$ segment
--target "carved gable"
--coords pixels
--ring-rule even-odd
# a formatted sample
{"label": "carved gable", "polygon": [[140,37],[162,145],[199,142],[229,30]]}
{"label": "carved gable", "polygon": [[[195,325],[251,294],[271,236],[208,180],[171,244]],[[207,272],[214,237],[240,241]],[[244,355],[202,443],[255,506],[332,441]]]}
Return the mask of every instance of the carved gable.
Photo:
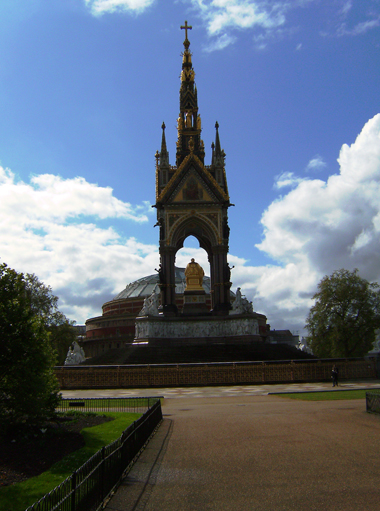
{"label": "carved gable", "polygon": [[224,203],[228,197],[220,187],[212,176],[196,157],[189,156],[173,176],[170,181],[162,192],[159,198],[159,202],[170,204],[188,203],[194,202],[217,203]]}
{"label": "carved gable", "polygon": [[213,203],[217,202],[217,199],[210,189],[210,188],[196,171],[193,167],[182,178],[169,198],[169,203],[175,203],[208,202]]}

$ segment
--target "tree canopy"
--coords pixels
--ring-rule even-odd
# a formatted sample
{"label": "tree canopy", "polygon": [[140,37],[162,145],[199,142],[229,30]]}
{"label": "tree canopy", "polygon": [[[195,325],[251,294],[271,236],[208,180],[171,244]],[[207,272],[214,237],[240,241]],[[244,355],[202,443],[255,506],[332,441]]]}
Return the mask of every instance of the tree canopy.
{"label": "tree canopy", "polygon": [[59,396],[59,386],[53,370],[56,362],[63,364],[68,348],[76,338],[76,333],[72,323],[57,309],[58,298],[52,294],[51,288],[42,284],[34,274],[23,274],[11,269],[5,264],[0,264],[0,432],[13,424],[27,423],[36,425],[54,413]]}
{"label": "tree canopy", "polygon": [[35,312],[24,275],[9,268],[4,264],[0,264],[0,398],[0,423],[2,429],[6,429],[9,425],[24,423],[38,423],[54,412],[58,397],[58,383],[54,375],[55,353],[49,341],[49,335],[43,318]]}
{"label": "tree canopy", "polygon": [[74,327],[74,322],[68,320],[64,314],[59,311],[58,306],[58,297],[53,294],[51,287],[44,284],[33,274],[26,274],[24,277],[26,290],[30,299],[30,305],[34,313],[42,319],[49,334],[49,340],[56,353],[57,358],[56,363],[59,365],[63,365],[69,348],[77,338]]}
{"label": "tree canopy", "polygon": [[345,269],[335,270],[331,276],[325,276],[318,285],[318,291],[313,297],[316,301],[314,306],[310,310],[305,326],[309,331],[308,343],[315,355],[323,358],[346,357],[360,357],[366,354],[372,347],[375,337],[375,330],[380,327],[380,286],[376,283],[371,283],[359,276],[357,268],[351,272]]}

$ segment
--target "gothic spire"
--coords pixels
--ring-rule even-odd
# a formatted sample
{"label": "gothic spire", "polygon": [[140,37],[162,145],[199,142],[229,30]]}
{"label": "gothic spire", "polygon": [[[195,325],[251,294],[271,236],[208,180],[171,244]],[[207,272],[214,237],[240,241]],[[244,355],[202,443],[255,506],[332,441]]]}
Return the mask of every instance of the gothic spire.
{"label": "gothic spire", "polygon": [[201,119],[198,113],[197,92],[194,79],[195,75],[192,64],[192,55],[189,49],[190,43],[186,32],[193,27],[187,25],[187,20],[181,29],[185,29],[186,33],[184,44],[184,49],[182,63],[180,94],[180,111],[178,119],[178,135],[176,161],[178,167],[185,157],[191,152],[198,156],[203,163],[204,157],[204,144],[200,137],[201,131]]}

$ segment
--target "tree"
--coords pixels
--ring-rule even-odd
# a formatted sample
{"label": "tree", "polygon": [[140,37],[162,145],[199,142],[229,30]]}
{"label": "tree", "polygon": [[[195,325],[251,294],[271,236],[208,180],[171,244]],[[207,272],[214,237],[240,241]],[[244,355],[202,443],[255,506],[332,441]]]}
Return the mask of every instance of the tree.
{"label": "tree", "polygon": [[0,264],[0,427],[4,430],[11,425],[23,423],[34,424],[39,424],[47,417],[53,414],[59,398],[58,392],[59,388],[57,380],[54,374],[55,353],[49,340],[49,333],[42,316],[37,313],[32,301],[32,296],[28,288],[28,282],[24,275],[11,269],[5,264]]}
{"label": "tree", "polygon": [[370,283],[358,275],[358,270],[349,271],[344,269],[336,270],[331,276],[325,276],[318,285],[318,291],[313,297],[316,301],[314,306],[310,310],[305,327],[309,330],[308,342],[314,354],[322,358],[347,357],[362,357],[370,350],[375,339],[375,330],[380,327],[380,286],[376,283]]}
{"label": "tree", "polygon": [[35,274],[26,274],[24,278],[27,292],[29,296],[32,309],[43,321],[49,333],[49,339],[52,346],[56,353],[58,365],[63,365],[69,348],[77,338],[75,330],[73,327],[75,322],[69,321],[58,309],[58,297],[53,295],[51,287],[41,283]]}

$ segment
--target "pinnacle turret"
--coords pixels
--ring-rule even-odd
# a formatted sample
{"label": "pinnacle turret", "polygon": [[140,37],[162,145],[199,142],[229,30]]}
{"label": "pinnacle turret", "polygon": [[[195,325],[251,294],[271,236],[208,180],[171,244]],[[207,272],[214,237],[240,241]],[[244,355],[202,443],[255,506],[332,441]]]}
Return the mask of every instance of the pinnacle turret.
{"label": "pinnacle turret", "polygon": [[217,166],[224,167],[224,161],[225,155],[224,150],[221,149],[221,147],[218,128],[219,128],[219,125],[217,121],[215,125],[216,131],[215,145],[215,149],[213,152],[212,164],[216,165]]}
{"label": "pinnacle turret", "polygon": [[169,167],[169,154],[167,150],[165,134],[165,129],[166,127],[164,122],[163,121],[162,128],[162,140],[161,144],[160,161],[160,168],[167,167]]}

